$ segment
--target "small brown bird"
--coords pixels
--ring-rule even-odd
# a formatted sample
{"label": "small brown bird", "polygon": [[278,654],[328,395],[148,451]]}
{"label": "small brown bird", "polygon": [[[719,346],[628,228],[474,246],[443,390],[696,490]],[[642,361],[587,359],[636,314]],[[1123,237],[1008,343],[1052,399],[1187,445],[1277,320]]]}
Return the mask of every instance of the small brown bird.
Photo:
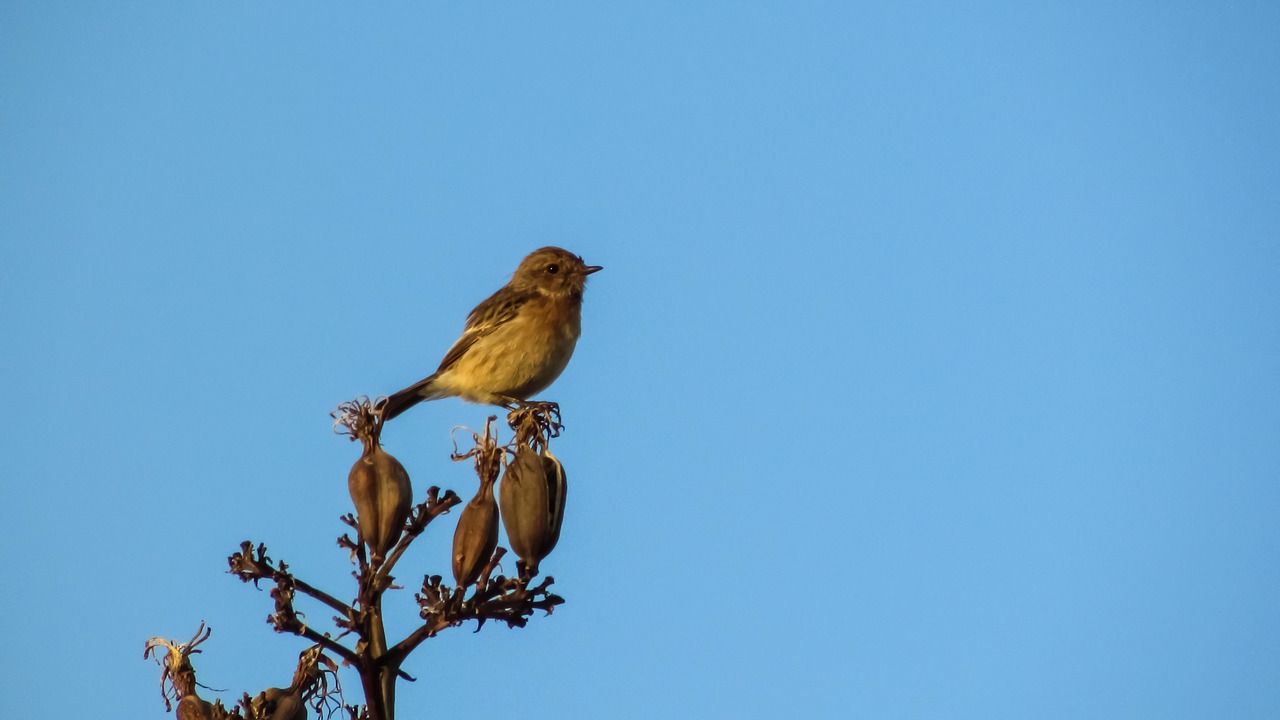
{"label": "small brown bird", "polygon": [[390,396],[379,410],[384,421],[390,420],[419,402],[455,396],[472,402],[513,407],[548,387],[566,368],[580,334],[581,305],[587,276],[603,268],[586,265],[580,257],[558,247],[544,247],[529,254],[519,265],[508,284],[478,305],[468,316],[462,336],[452,345],[434,374]]}

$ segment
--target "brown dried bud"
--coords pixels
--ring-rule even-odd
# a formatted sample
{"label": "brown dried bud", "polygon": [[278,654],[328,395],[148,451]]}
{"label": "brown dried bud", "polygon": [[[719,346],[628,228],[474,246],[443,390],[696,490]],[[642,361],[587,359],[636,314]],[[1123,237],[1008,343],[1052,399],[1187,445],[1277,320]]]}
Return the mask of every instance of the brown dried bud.
{"label": "brown dried bud", "polygon": [[530,576],[537,574],[540,562],[553,550],[559,539],[567,489],[567,478],[561,463],[546,450],[541,454],[522,444],[517,449],[514,460],[507,466],[499,492],[502,521],[512,548],[525,564]]}
{"label": "brown dried bud", "polygon": [[452,567],[454,578],[460,587],[467,587],[475,583],[497,547],[499,510],[494,496],[494,477],[482,478],[480,487],[475,496],[462,510],[453,539],[453,560]]}
{"label": "brown dried bud", "polygon": [[300,692],[282,688],[268,688],[252,700],[251,706],[256,715],[267,720],[306,720],[307,716],[306,706]]}
{"label": "brown dried bud", "polygon": [[399,539],[411,509],[412,490],[408,474],[399,461],[382,449],[375,438],[364,438],[364,453],[353,466],[349,474],[349,491],[356,509],[360,533],[371,551],[374,563],[380,563],[387,552]]}
{"label": "brown dried bud", "polygon": [[203,700],[193,693],[185,696],[179,701],[176,711],[176,719],[181,720],[214,720],[214,713],[213,706],[210,702]]}

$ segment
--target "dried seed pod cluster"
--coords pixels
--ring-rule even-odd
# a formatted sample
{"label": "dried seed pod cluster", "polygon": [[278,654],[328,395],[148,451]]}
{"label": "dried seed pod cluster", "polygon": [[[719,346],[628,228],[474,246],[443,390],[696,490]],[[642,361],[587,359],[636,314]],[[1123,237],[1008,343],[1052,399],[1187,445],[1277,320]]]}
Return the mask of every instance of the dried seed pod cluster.
{"label": "dried seed pod cluster", "polygon": [[[343,404],[332,414],[340,431],[362,442],[362,452],[348,473],[348,487],[357,515],[346,514],[340,519],[356,531],[356,540],[347,533],[338,538],[338,546],[349,551],[359,591],[350,602],[294,576],[285,562],[268,558],[266,546],[246,541],[228,559],[231,573],[244,582],[271,583],[275,611],[267,620],[279,632],[289,632],[316,644],[301,656],[292,684],[244,695],[233,709],[200,698],[189,658],[209,635],[204,627],[185,645],[155,637],[148,642],[143,657],[155,656],[162,666],[161,690],[167,706],[182,720],[304,720],[312,716],[328,718],[340,710],[353,719],[394,720],[396,683],[399,678],[413,679],[401,668],[405,660],[422,642],[467,621],[495,621],[522,628],[536,611],[550,613],[565,600],[548,589],[555,582],[549,575],[534,583],[542,562],[557,545],[562,526],[567,488],[566,470],[547,445],[561,430],[558,407],[553,403],[515,403],[507,419],[515,437],[505,445],[498,444],[491,416],[482,435],[476,434],[474,448],[453,460],[473,458],[480,483],[474,498],[461,511],[452,544],[452,570],[457,587],[449,587],[440,575],[425,575],[421,592],[415,594],[423,624],[398,641],[388,639],[381,609],[384,593],[402,588],[391,574],[413,540],[433,521],[462,502],[455,492],[430,486],[425,501],[413,506],[411,480],[403,465],[379,445],[383,419],[366,397]],[[365,705],[347,704],[337,684],[338,665],[323,654],[329,652],[360,673]],[[316,630],[294,606],[295,600],[304,597],[333,609],[334,631]],[[518,576],[493,575],[506,551],[498,546],[498,525],[502,522],[517,560]]]}
{"label": "dried seed pod cluster", "polygon": [[[567,477],[562,464],[548,449],[549,440],[559,433],[558,408],[550,403],[528,405],[511,412],[506,420],[514,432],[513,442],[504,447],[498,447],[491,429],[495,417],[490,418],[483,437],[475,435],[475,449],[461,455],[455,453],[454,460],[474,457],[481,484],[476,496],[463,511],[454,538],[454,576],[460,586],[466,587],[477,580],[494,552],[497,540],[497,523],[500,517],[512,549],[519,558],[520,577],[527,579],[537,575],[541,563],[557,544],[562,526],[567,488]],[[496,505],[493,496],[493,486],[506,459]]]}

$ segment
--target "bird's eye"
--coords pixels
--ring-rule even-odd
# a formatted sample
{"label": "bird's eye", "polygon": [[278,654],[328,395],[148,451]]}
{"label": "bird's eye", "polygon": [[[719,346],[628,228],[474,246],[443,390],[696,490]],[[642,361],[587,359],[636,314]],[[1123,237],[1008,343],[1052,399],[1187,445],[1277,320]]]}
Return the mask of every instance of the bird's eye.
{"label": "bird's eye", "polygon": [[553,275],[558,273],[560,268],[557,264],[551,264],[546,267],[546,273]]}

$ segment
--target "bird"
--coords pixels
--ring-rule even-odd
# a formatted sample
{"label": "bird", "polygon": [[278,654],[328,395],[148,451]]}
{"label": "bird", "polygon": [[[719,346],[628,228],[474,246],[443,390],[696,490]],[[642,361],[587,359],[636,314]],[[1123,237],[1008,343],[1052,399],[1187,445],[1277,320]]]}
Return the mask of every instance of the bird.
{"label": "bird", "polygon": [[507,284],[478,305],[469,313],[461,337],[452,345],[433,374],[393,394],[378,406],[384,424],[420,402],[456,396],[478,404],[499,405],[512,410],[552,384],[568,365],[581,331],[581,308],[587,277],[603,268],[585,264],[581,257],[559,247],[548,246],[533,251],[522,260]]}

